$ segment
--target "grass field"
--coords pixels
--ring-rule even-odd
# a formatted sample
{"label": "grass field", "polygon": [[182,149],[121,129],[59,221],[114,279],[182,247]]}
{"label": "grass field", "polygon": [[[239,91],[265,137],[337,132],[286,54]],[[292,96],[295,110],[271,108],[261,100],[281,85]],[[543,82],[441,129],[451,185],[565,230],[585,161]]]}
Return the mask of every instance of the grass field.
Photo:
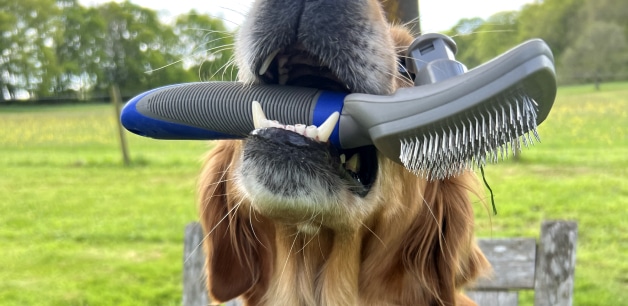
{"label": "grass field", "polygon": [[[209,145],[203,142],[158,141],[127,135],[134,164],[130,167],[123,167],[116,140],[115,119],[110,105],[76,105],[57,107],[0,106],[0,243],[2,250],[0,261],[0,305],[179,305],[181,300],[183,231],[185,224],[196,219],[194,186],[202,155]],[[476,213],[479,235],[487,237],[520,236],[537,236],[542,219],[571,219],[579,222],[576,277],[575,305],[628,305],[628,121],[628,83],[603,84],[601,92],[593,92],[593,86],[560,88],[554,109],[540,130],[543,142],[523,152],[520,162],[508,161],[486,167],[488,181],[495,193],[498,216],[492,216],[479,205]],[[524,305],[531,305],[529,294],[524,297]]]}

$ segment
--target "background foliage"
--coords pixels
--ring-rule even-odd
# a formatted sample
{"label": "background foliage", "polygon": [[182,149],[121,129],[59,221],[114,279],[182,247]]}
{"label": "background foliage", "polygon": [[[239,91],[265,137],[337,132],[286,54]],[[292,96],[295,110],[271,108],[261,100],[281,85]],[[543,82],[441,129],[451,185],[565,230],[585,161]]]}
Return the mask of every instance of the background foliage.
{"label": "background foliage", "polygon": [[461,20],[447,34],[454,37],[459,47],[457,59],[471,68],[485,62],[525,40],[533,38],[543,38],[553,50],[560,84],[566,84],[620,80],[628,80],[628,46],[626,42],[628,38],[628,6],[624,0],[543,0],[524,6],[521,11],[500,12],[487,19],[475,18]]}
{"label": "background foliage", "polygon": [[[0,0],[0,78],[0,101],[22,98],[42,99],[55,97],[85,99],[106,95],[109,86],[114,82],[119,85],[124,96],[128,96],[162,85],[181,82],[205,80],[232,80],[237,73],[228,64],[232,56],[233,35],[219,19],[193,11],[178,17],[172,24],[163,24],[155,11],[126,2],[112,2],[93,7],[84,7],[75,0]],[[542,38],[549,44],[555,56],[560,82],[564,84],[628,80],[628,7],[623,0],[543,0],[524,6],[521,11],[500,12],[484,20],[479,18],[463,19],[446,33],[454,37],[459,46],[458,59],[470,68],[485,62],[523,41],[532,38]]]}
{"label": "background foliage", "polygon": [[126,2],[119,3],[111,2],[94,7],[84,7],[75,0],[0,0],[0,101],[22,98],[72,97],[85,100],[95,96],[104,95],[112,83],[117,83],[124,95],[135,94],[158,86],[180,82],[218,79],[229,80],[236,74],[226,64],[231,55],[232,36],[220,20],[192,11],[177,18],[172,25],[163,24],[155,11]]}

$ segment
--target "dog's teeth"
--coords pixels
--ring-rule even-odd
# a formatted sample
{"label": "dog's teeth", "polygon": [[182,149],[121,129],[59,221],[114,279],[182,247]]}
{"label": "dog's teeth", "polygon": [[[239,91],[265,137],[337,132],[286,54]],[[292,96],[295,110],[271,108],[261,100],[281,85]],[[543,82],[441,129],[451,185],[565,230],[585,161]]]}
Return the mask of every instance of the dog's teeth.
{"label": "dog's teeth", "polygon": [[335,112],[327,118],[325,122],[321,124],[318,128],[318,140],[322,142],[327,142],[335,127],[339,119],[339,112]]}
{"label": "dog's teeth", "polygon": [[304,136],[314,139],[317,139],[318,133],[318,129],[316,126],[312,125],[308,126],[307,126],[305,130]]}
{"label": "dog's teeth", "polygon": [[268,121],[264,113],[260,103],[256,101],[253,101],[252,106],[252,114],[254,126],[255,130],[256,129],[267,127],[263,125],[265,125],[266,121]]}
{"label": "dog's teeth", "polygon": [[327,142],[339,119],[339,113],[335,112],[331,115],[328,118],[319,128],[314,125],[307,126],[303,124],[285,125],[276,120],[268,120],[262,108],[261,104],[257,101],[252,101],[252,113],[254,128],[256,129],[271,128],[279,128],[297,133],[306,137],[323,142]]}
{"label": "dog's teeth", "polygon": [[355,154],[346,162],[345,167],[345,169],[350,171],[354,173],[358,173],[360,169],[360,158],[359,154]]}
{"label": "dog's teeth", "polygon": [[277,49],[269,54],[264,61],[261,66],[259,71],[259,75],[264,75],[268,69],[273,60],[276,56],[280,50],[281,49]]}
{"label": "dog's teeth", "polygon": [[346,156],[345,154],[341,154],[340,156],[340,160],[341,164],[345,164],[346,160]]}
{"label": "dog's teeth", "polygon": [[271,127],[285,129],[285,125],[281,124],[279,121],[275,120],[270,120],[269,122],[269,126]]}
{"label": "dog's teeth", "polygon": [[306,125],[302,124],[297,124],[293,127],[295,127],[295,132],[301,135],[304,135],[306,130]]}

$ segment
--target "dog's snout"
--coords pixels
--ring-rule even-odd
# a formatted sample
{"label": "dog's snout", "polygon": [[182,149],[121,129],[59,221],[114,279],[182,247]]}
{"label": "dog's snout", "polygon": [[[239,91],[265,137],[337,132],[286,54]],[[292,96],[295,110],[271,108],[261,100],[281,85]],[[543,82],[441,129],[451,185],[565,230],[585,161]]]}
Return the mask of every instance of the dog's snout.
{"label": "dog's snout", "polygon": [[[327,89],[332,88],[354,93],[391,94],[394,88],[393,76],[396,72],[396,54],[394,48],[389,48],[393,43],[388,31],[384,16],[380,10],[378,2],[374,0],[257,0],[254,6],[254,13],[250,14],[243,25],[236,42],[236,54],[239,64],[239,77],[243,82],[254,83],[266,83],[286,85],[311,86],[315,78],[311,77],[303,82],[290,79],[292,75],[282,70],[291,70],[295,59],[307,54],[306,68],[322,68],[322,75],[297,68],[299,74],[304,71],[332,82],[333,86],[323,85]],[[275,59],[277,54],[281,55],[279,59]],[[288,78],[286,82],[280,81]]]}

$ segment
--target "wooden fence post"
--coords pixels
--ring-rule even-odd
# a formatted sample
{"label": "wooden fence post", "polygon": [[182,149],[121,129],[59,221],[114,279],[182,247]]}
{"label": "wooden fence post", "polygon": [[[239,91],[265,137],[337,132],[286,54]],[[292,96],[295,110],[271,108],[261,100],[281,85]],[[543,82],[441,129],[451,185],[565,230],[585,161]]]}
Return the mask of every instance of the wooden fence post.
{"label": "wooden fence post", "polygon": [[205,262],[205,255],[202,247],[203,231],[201,225],[197,221],[189,224],[185,227],[184,246],[183,284],[183,306],[205,306],[209,305],[209,300],[206,287]]}
{"label": "wooden fence post", "polygon": [[113,84],[111,87],[111,98],[115,111],[115,121],[116,119],[119,135],[120,146],[122,151],[123,161],[125,166],[130,166],[130,160],[124,129],[120,121],[121,103],[121,95],[117,84]]}
{"label": "wooden fence post", "polygon": [[[208,294],[206,285],[205,264],[205,254],[201,244],[204,238],[202,227],[199,222],[192,222],[187,225],[185,229],[184,244],[184,248],[183,287],[183,306],[204,306],[211,305]],[[237,299],[224,303],[225,306],[243,306],[242,302]]]}
{"label": "wooden fence post", "polygon": [[539,247],[537,249],[537,262],[535,288],[535,306],[571,306],[573,302],[573,292],[576,257],[577,227],[577,223],[568,221],[557,221],[547,222],[542,222]]}

